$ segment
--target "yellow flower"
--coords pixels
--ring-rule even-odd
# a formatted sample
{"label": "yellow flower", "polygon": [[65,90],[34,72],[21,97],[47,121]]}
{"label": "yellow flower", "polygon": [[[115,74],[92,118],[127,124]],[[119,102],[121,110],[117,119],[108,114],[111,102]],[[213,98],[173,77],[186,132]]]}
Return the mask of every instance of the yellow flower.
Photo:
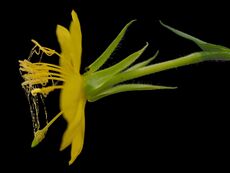
{"label": "yellow flower", "polygon": [[[105,62],[109,59],[123,37],[127,29],[134,21],[129,22],[121,31],[108,47],[92,64],[88,66],[87,71],[81,75],[80,71],[82,48],[82,38],[80,24],[76,13],[72,10],[72,20],[69,30],[59,25],[57,27],[56,33],[61,49],[61,54],[49,48],[42,46],[34,40],[31,41],[35,44],[28,59],[19,61],[21,74],[25,81],[21,84],[26,92],[30,106],[34,131],[34,139],[31,146],[34,147],[44,139],[48,129],[58,117],[63,116],[67,122],[67,127],[63,135],[60,148],[62,150],[71,145],[71,156],[69,164],[72,164],[82,150],[84,141],[85,123],[85,117],[84,113],[86,101],[93,102],[110,95],[122,92],[145,90],[168,89],[174,89],[177,87],[173,87],[145,84],[131,84],[123,83],[129,80],[166,70],[209,60],[229,60],[229,49],[222,46],[207,43],[195,38],[175,29],[163,24],[167,28],[179,35],[193,41],[201,47],[204,51],[190,54],[176,59],[149,65],[150,62],[157,56],[158,52],[152,57],[142,62],[132,65],[142,54],[147,47],[148,43],[142,48],[131,54],[116,64],[107,68],[101,68]],[[49,93],[56,89],[61,89],[60,100],[60,111],[52,120],[48,122],[46,109],[44,103],[44,99]],[[50,64],[52,63],[41,62],[43,53],[49,56],[55,55],[59,57],[59,65]],[[39,115],[45,113],[46,125],[41,128]],[[38,61],[33,62],[34,55],[40,56]],[[42,106],[44,111],[39,111]],[[43,104],[40,107],[39,103]]]}
{"label": "yellow flower", "polygon": [[[70,27],[70,31],[58,24],[56,32],[59,43],[61,47],[61,54],[59,54],[53,50],[39,45],[36,41],[32,40],[35,44],[33,51],[38,54],[41,52],[35,51],[36,47],[47,55],[51,57],[54,53],[60,57],[59,66],[52,64],[45,63],[41,62],[32,63],[28,60],[20,61],[20,71],[25,74],[22,75],[25,80],[21,85],[26,89],[27,93],[32,94],[33,100],[37,99],[37,94],[42,94],[42,96],[46,96],[50,92],[56,89],[61,89],[60,100],[60,106],[61,112],[42,129],[39,129],[38,125],[35,126],[35,137],[32,146],[35,146],[44,138],[49,126],[62,114],[67,122],[67,128],[64,133],[61,144],[60,151],[71,145],[71,158],[68,164],[72,164],[82,150],[84,138],[85,126],[85,119],[84,112],[86,100],[83,84],[83,79],[80,73],[80,69],[82,48],[82,38],[80,25],[77,14],[72,10],[72,21]],[[38,112],[37,108],[36,101],[35,102],[35,112]],[[62,82],[62,85],[56,85],[57,82]],[[52,86],[48,86],[50,81],[52,82]]]}
{"label": "yellow flower", "polygon": [[[120,84],[118,83],[144,75],[137,70],[143,68],[155,58],[157,54],[145,61],[137,64],[135,66],[128,68],[144,51],[148,45],[148,43],[141,49],[133,53],[120,62],[112,66],[105,69],[101,69],[102,65],[106,62],[118,45],[130,24],[134,22],[133,20],[125,26],[119,34],[104,52],[89,66],[87,71],[82,75],[80,73],[80,69],[82,49],[82,38],[80,25],[78,17],[76,13],[72,10],[72,20],[69,30],[58,24],[56,32],[61,49],[61,54],[57,53],[55,50],[42,46],[34,40],[31,41],[35,44],[28,59],[19,61],[21,74],[25,81],[22,83],[22,87],[25,89],[30,105],[34,130],[34,139],[32,143],[32,148],[38,144],[44,139],[48,129],[58,117],[63,116],[67,122],[67,128],[63,135],[60,150],[62,150],[71,145],[71,158],[68,164],[72,164],[80,153],[83,147],[85,127],[85,117],[84,113],[85,105],[87,100],[92,102],[107,96],[121,92],[129,91],[142,90],[171,89],[174,87],[169,87],[141,84]],[[60,111],[49,123],[48,121],[47,114],[44,102],[44,99],[50,92],[56,89],[61,89],[60,100]],[[58,55],[59,59],[59,65],[49,64],[51,63],[41,62],[42,56],[44,53],[48,56]],[[39,103],[43,103],[45,118],[46,116],[46,125],[40,130],[39,110],[40,108]],[[34,54],[39,56],[40,60],[33,63]]]}
{"label": "yellow flower", "polygon": [[80,71],[81,58],[82,48],[82,38],[80,25],[77,14],[72,10],[72,21],[70,27],[70,31],[63,27],[58,25],[57,28],[57,37],[62,50],[60,61],[60,65],[63,69],[63,72],[67,74],[64,79],[63,89],[61,90],[60,101],[60,107],[63,112],[63,115],[66,120],[68,124],[67,128],[63,136],[61,146],[61,150],[65,149],[65,148],[71,144],[71,159],[69,163],[72,164],[73,162],[81,152],[83,146],[85,127],[85,118],[84,111],[86,102],[86,98],[84,92],[83,80]]}
{"label": "yellow flower", "polygon": [[[48,129],[58,117],[63,116],[67,122],[67,128],[63,135],[60,150],[62,150],[71,145],[71,158],[68,164],[72,164],[80,153],[83,147],[85,127],[85,117],[84,112],[86,101],[93,102],[107,96],[121,92],[140,90],[171,89],[175,87],[168,87],[143,84],[120,84],[121,82],[144,75],[137,70],[142,69],[156,57],[157,53],[149,59],[143,62],[137,64],[129,68],[128,67],[137,60],[147,47],[148,43],[141,49],[133,53],[120,62],[112,66],[105,69],[100,69],[115,50],[125,33],[127,29],[133,21],[128,23],[104,52],[87,68],[88,70],[82,76],[80,73],[80,69],[82,49],[82,38],[80,25],[78,17],[76,13],[72,10],[72,20],[69,30],[58,24],[56,32],[61,49],[61,54],[57,53],[55,50],[42,46],[34,40],[31,40],[35,45],[31,52],[30,57],[26,60],[19,60],[21,74],[25,81],[21,84],[26,92],[29,101],[34,129],[34,139],[32,143],[32,147],[36,146],[44,139]],[[61,89],[60,100],[60,111],[49,123],[48,121],[47,114],[44,102],[44,99],[50,92],[56,89]],[[58,55],[59,59],[59,65],[49,64],[51,63],[41,62],[42,56],[44,53],[48,56]],[[39,110],[40,108],[39,103],[43,104],[43,109],[46,119],[46,125],[40,130]],[[38,62],[31,63],[34,54],[38,55],[40,59]]]}

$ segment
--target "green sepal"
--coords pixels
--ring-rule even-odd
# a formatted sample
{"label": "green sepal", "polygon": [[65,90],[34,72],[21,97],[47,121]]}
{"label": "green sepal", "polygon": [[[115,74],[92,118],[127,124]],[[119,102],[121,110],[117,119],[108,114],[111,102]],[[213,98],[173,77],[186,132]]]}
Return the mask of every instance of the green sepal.
{"label": "green sepal", "polygon": [[92,73],[96,71],[107,61],[118,45],[122,39],[126,32],[126,31],[128,28],[135,20],[130,21],[127,25],[126,23],[126,25],[121,31],[118,35],[108,47],[93,63],[86,68],[86,70],[89,70],[85,73]]}
{"label": "green sepal", "polygon": [[171,69],[193,64],[206,61],[213,60],[221,60],[226,61],[230,60],[230,49],[223,46],[216,45],[208,43],[166,25],[161,22],[162,25],[178,35],[182,37],[192,41],[196,43],[203,51],[192,53],[188,55],[171,60],[150,65],[147,65],[157,56],[158,52],[152,57],[146,60],[135,65],[131,66],[136,60],[144,51],[148,45],[148,44],[143,48],[135,52],[120,62],[112,66],[102,70],[96,71],[92,73],[85,73],[84,76],[85,91],[86,95],[88,101],[92,102],[113,94],[129,91],[145,90],[166,89],[174,89],[177,87],[170,87],[150,85],[140,84],[121,84],[124,82],[140,77],[152,74]]}
{"label": "green sepal", "polygon": [[159,53],[159,51],[157,51],[154,55],[154,56],[144,61],[132,66],[125,71],[127,72],[128,71],[132,71],[143,67],[146,66],[152,61],[156,58]]}
{"label": "green sepal", "polygon": [[160,24],[171,31],[180,36],[191,41],[192,41],[198,45],[202,50],[207,51],[230,51],[230,49],[226,47],[219,45],[208,43],[197,38],[183,32],[169,26],[160,21]]}
{"label": "green sepal", "polygon": [[100,88],[103,84],[109,80],[111,80],[114,76],[115,75],[129,67],[132,64],[137,60],[147,47],[149,43],[145,43],[147,44],[141,49],[133,53],[127,57],[123,60],[116,64],[110,67],[103,70],[98,71],[93,73],[91,73],[84,75],[85,83],[85,90],[87,95],[91,95],[91,97],[96,93],[98,88]]}
{"label": "green sepal", "polygon": [[162,86],[158,85],[142,84],[121,84],[116,86],[115,86],[99,94],[91,99],[88,100],[92,102],[93,102],[105,97],[115,94],[123,92],[131,91],[135,91],[152,90],[169,89],[175,89],[178,87]]}

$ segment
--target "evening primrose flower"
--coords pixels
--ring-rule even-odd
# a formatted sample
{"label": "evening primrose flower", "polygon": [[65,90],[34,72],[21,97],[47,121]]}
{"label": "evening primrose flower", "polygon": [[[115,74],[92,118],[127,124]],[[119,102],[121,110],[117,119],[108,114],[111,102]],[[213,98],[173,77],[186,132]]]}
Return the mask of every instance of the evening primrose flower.
{"label": "evening primrose flower", "polygon": [[[143,48],[131,54],[113,66],[103,69],[101,68],[117,47],[128,28],[134,21],[129,22],[101,55],[90,65],[86,69],[88,70],[84,73],[80,75],[82,47],[82,38],[80,25],[78,17],[76,13],[72,10],[72,20],[69,30],[62,26],[58,25],[56,30],[57,38],[61,48],[60,54],[54,50],[40,45],[36,40],[31,40],[35,45],[30,54],[29,58],[24,60],[19,60],[21,74],[24,80],[22,86],[26,92],[27,97],[29,102],[34,130],[34,139],[32,143],[32,147],[36,146],[44,139],[49,127],[55,122],[58,117],[63,116],[67,123],[67,127],[63,135],[60,147],[61,151],[71,145],[71,156],[69,164],[72,164],[82,150],[84,141],[85,125],[85,117],[84,113],[86,102],[93,102],[110,95],[122,92],[144,90],[169,89],[175,89],[176,87],[154,85],[148,84],[128,84],[123,82],[143,76],[170,69],[209,60],[230,60],[230,49],[225,47],[208,43],[161,23],[165,27],[177,34],[196,43],[203,51],[197,52],[172,60],[150,65],[149,64],[157,56],[158,51],[150,58],[142,62],[132,65],[142,54],[149,44],[147,42]],[[50,122],[47,118],[48,114],[46,110],[44,99],[51,92],[58,89],[61,90],[60,95],[60,111]],[[59,65],[43,62],[43,55],[50,56],[59,56]],[[41,112],[45,115],[46,124],[42,129],[40,123],[40,116]],[[34,56],[38,56],[38,60],[34,60]]]}
{"label": "evening primrose flower", "polygon": [[[71,145],[71,157],[70,164],[74,161],[81,151],[83,146],[85,126],[85,122],[84,109],[86,101],[86,98],[84,90],[83,79],[82,75],[80,73],[81,55],[82,47],[81,38],[82,40],[80,25],[77,15],[73,10],[72,15],[73,22],[71,22],[70,31],[63,27],[58,25],[56,31],[58,40],[61,47],[61,54],[59,54],[55,51],[48,48],[42,46],[38,43],[36,41],[32,40],[35,44],[35,48],[33,50],[37,47],[44,53],[49,56],[56,54],[60,57],[59,66],[52,64],[45,63],[41,62],[32,63],[28,60],[20,61],[20,72],[27,72],[21,76],[26,80],[21,84],[34,99],[37,100],[37,95],[44,96],[48,95],[48,93],[56,89],[61,89],[60,100],[60,106],[61,112],[41,130],[36,126],[38,126],[36,122],[35,137],[32,143],[32,147],[37,145],[44,138],[49,126],[62,114],[67,122],[67,128],[63,136],[60,149],[62,150]],[[38,113],[36,102],[35,100],[35,105],[31,106],[35,108],[35,112]],[[51,82],[51,86],[48,86],[50,82]],[[38,54],[38,52],[34,52]]]}

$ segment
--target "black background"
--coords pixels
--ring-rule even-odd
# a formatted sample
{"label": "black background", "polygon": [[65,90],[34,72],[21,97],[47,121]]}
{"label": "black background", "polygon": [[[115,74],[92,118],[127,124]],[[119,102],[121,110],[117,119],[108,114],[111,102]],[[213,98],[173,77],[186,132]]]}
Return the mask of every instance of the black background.
{"label": "black background", "polygon": [[[32,37],[47,47],[59,49],[55,34],[56,25],[60,24],[68,28],[71,17],[70,13],[72,9],[76,10],[80,19],[83,37],[83,44],[82,69],[95,60],[115,37],[127,22],[133,19],[138,19],[129,29],[125,38],[114,56],[108,62],[107,66],[113,64],[134,51],[139,49],[148,41],[150,45],[142,57],[142,61],[160,50],[160,54],[155,62],[163,61],[179,57],[200,50],[196,45],[175,35],[161,26],[159,20],[171,26],[209,42],[226,46],[230,46],[229,29],[229,19],[227,5],[220,1],[213,3],[205,3],[193,1],[179,2],[136,0],[89,1],[85,0],[63,1],[49,1],[13,2],[1,5],[1,111],[1,172],[10,172],[11,169],[24,172],[96,172],[129,171],[150,172],[181,171],[185,172],[192,171],[221,170],[228,164],[226,159],[229,134],[229,126],[228,126],[230,86],[229,82],[230,62],[208,62],[180,68],[141,78],[132,82],[140,82],[173,86],[179,86],[176,90],[133,92],[114,95],[94,103],[86,103],[86,132],[84,149],[72,166],[68,167],[69,149],[62,152],[58,152],[61,137],[66,125],[63,119],[59,119],[50,129],[45,140],[37,148],[31,149],[30,145],[33,138],[32,127],[28,103],[20,84],[22,80],[18,70],[18,59],[26,59],[33,44],[29,41]],[[58,98],[54,93],[47,101],[50,110],[58,111]],[[51,117],[55,113],[51,112]]]}

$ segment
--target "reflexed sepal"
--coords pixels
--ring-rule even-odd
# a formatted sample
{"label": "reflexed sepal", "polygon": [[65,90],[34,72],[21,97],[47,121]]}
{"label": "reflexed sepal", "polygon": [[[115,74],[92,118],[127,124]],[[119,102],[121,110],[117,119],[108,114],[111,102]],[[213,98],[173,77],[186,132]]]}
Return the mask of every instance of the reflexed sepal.
{"label": "reflexed sepal", "polygon": [[[149,43],[145,43],[147,44],[141,49],[133,53],[127,57],[123,60],[112,66],[102,70],[92,73],[90,73],[84,74],[85,88],[85,90],[87,98],[91,98],[99,94],[101,92],[100,88],[105,87],[104,84],[118,74],[123,72],[125,70],[138,59],[147,47]],[[140,67],[143,66],[142,64]],[[147,64],[146,61],[145,64]]]}
{"label": "reflexed sepal", "polygon": [[166,87],[153,85],[137,84],[124,84],[123,82],[144,76],[175,68],[211,60],[215,60],[230,61],[230,49],[223,46],[213,44],[205,42],[199,39],[166,25],[161,22],[162,25],[173,32],[182,37],[192,41],[198,45],[202,50],[202,51],[192,53],[188,55],[171,60],[154,64],[148,64],[157,56],[158,52],[152,57],[144,61],[131,66],[144,51],[148,45],[147,43],[146,46],[130,55],[126,58],[120,62],[108,68],[97,71],[106,61],[114,50],[118,44],[127,28],[132,22],[130,22],[121,32],[115,40],[106,50],[107,53],[103,53],[93,64],[89,66],[90,70],[83,75],[84,78],[85,92],[87,100],[92,102],[113,94],[129,91],[145,90],[166,89],[175,89],[175,87]]}
{"label": "reflexed sepal", "polygon": [[219,45],[208,43],[199,39],[195,37],[178,30],[174,28],[167,25],[160,21],[160,24],[171,31],[180,36],[184,38],[194,42],[196,44],[204,51],[230,51],[230,49],[226,47]]}
{"label": "reflexed sepal", "polygon": [[175,89],[178,87],[162,86],[158,85],[142,84],[121,84],[116,86],[115,86],[99,94],[90,100],[91,102],[96,101],[107,96],[123,92],[132,91],[137,91],[152,90],[169,89]]}
{"label": "reflexed sepal", "polygon": [[126,32],[126,31],[128,28],[135,20],[130,21],[127,25],[126,23],[126,25],[121,31],[118,35],[108,47],[93,63],[86,68],[86,70],[89,70],[85,73],[92,73],[96,71],[109,59],[111,55],[117,47],[124,36]]}

